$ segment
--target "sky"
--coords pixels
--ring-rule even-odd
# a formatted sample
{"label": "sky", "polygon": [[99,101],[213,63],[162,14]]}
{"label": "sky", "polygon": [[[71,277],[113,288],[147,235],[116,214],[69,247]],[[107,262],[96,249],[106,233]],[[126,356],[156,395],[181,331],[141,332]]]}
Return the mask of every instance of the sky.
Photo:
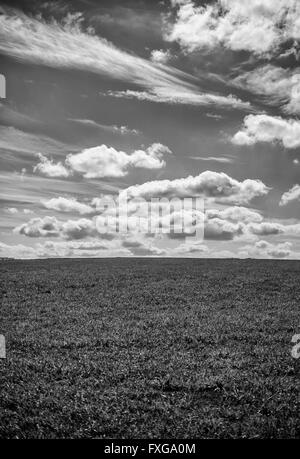
{"label": "sky", "polygon": [[[131,0],[19,1],[0,1],[0,72],[2,79],[0,106],[0,257],[29,258],[67,257],[132,257],[267,258],[300,259],[300,2],[296,0],[254,0],[250,2],[235,0],[165,0],[161,1]],[[125,207],[119,208],[118,214],[102,202],[125,195],[129,223],[125,232],[116,231],[124,221]],[[202,207],[179,211],[168,204],[172,198],[180,202],[191,198],[200,200]],[[153,205],[156,229],[150,226],[150,216],[140,205],[156,200],[161,203]],[[173,226],[185,214],[183,233],[176,233]],[[205,226],[201,238],[195,231],[198,226]],[[105,218],[106,232],[100,229]]]}

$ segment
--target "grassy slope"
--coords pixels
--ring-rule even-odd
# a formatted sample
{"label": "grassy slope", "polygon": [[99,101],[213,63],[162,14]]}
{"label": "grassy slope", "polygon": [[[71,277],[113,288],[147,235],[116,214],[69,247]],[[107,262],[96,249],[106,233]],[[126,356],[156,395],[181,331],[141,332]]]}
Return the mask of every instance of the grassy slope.
{"label": "grassy slope", "polygon": [[114,437],[119,438],[182,437],[300,437],[299,408],[299,361],[291,358],[291,337],[299,332],[300,262],[280,261],[112,259],[108,260],[58,260],[1,262],[0,277],[2,296],[0,331],[7,338],[8,360],[0,360],[0,437]]}

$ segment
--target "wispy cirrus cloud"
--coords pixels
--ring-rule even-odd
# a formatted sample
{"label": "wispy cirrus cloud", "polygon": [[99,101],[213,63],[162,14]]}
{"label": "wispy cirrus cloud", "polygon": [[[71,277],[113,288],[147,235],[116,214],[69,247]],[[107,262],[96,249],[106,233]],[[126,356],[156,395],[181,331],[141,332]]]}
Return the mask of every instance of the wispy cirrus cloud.
{"label": "wispy cirrus cloud", "polygon": [[72,118],[68,119],[69,122],[84,126],[93,129],[97,129],[101,131],[107,132],[124,135],[138,135],[139,131],[135,129],[132,129],[127,126],[107,125],[101,124],[96,122],[96,121],[88,119],[77,119]]}
{"label": "wispy cirrus cloud", "polygon": [[69,144],[65,144],[47,136],[31,134],[12,127],[8,127],[0,126],[0,148],[3,150],[7,150],[21,154],[27,154],[32,156],[43,150],[47,154],[60,154],[67,153],[67,151],[73,151],[75,147]]}
{"label": "wispy cirrus cloud", "polygon": [[212,156],[204,157],[192,156],[189,158],[198,161],[205,161],[221,163],[229,163],[227,164],[233,163],[233,158],[225,157],[221,157],[223,156],[217,157]]}
{"label": "wispy cirrus cloud", "polygon": [[250,104],[232,96],[205,93],[200,89],[197,79],[177,69],[164,65],[158,65],[150,61],[125,52],[103,38],[96,35],[91,28],[84,28],[83,18],[80,14],[68,15],[62,23],[55,20],[46,21],[39,17],[30,17],[17,10],[6,9],[0,17],[0,52],[22,61],[59,68],[79,69],[99,74],[112,79],[136,85],[144,90],[131,93],[115,93],[120,97],[135,97],[169,103],[200,105],[216,105],[246,109],[250,109]]}
{"label": "wispy cirrus cloud", "polygon": [[300,114],[300,77],[299,70],[294,70],[286,69],[272,65],[264,65],[266,66],[259,67],[249,72],[244,73],[231,81],[231,84],[241,88],[246,89],[256,94],[263,96],[265,103],[280,106],[284,112],[291,114]]}
{"label": "wispy cirrus cloud", "polygon": [[109,91],[108,95],[119,98],[136,99],[142,101],[146,101],[160,103],[189,105],[194,106],[217,105],[229,108],[245,109],[252,110],[249,102],[243,102],[232,95],[224,96],[214,94],[202,93],[198,93],[192,88],[185,88],[180,85],[167,86],[169,87],[164,86],[152,88],[151,90],[147,91],[123,90],[125,91]]}

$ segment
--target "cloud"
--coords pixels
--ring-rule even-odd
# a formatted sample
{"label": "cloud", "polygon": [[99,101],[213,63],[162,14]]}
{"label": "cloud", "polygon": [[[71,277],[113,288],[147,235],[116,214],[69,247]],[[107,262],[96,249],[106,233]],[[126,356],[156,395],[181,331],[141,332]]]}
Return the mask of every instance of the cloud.
{"label": "cloud", "polygon": [[[71,240],[77,240],[84,239],[88,237],[92,237],[99,236],[99,234],[96,228],[95,219],[92,220],[83,218],[78,220],[69,220],[66,222],[62,223],[61,228],[61,236],[66,239]],[[106,238],[103,236],[104,240]]]}
{"label": "cloud", "polygon": [[[92,198],[90,202],[88,203],[79,202],[76,198],[72,197],[67,198],[63,197],[52,198],[48,200],[43,200],[42,203],[43,206],[48,209],[63,213],[78,213],[81,215],[97,214],[101,214],[104,210],[108,213],[107,205],[110,204],[112,205],[109,215],[114,216],[117,203],[116,196],[106,195],[101,196],[103,197]],[[127,210],[129,214],[137,212],[138,208],[138,203],[129,203],[126,210]],[[121,208],[118,210],[120,215],[123,215],[124,209]]]}
{"label": "cloud", "polygon": [[263,218],[260,213],[247,208],[238,206],[234,206],[223,209],[207,209],[205,212],[205,238],[215,240],[231,240],[251,235],[251,224],[255,223],[259,225],[262,224]]}
{"label": "cloud", "polygon": [[150,199],[154,197],[165,197],[170,198],[177,197],[181,198],[188,197],[194,197],[199,196],[213,198],[216,202],[246,204],[256,197],[264,196],[269,192],[269,188],[259,180],[255,180],[247,179],[241,182],[237,181],[226,174],[209,171],[206,171],[195,177],[191,176],[185,178],[170,180],[164,180],[148,182],[141,185],[132,186],[122,191],[129,198],[141,197],[146,199]]}
{"label": "cloud", "polygon": [[224,157],[197,157],[193,156],[189,158],[198,161],[209,161],[223,163],[227,163],[229,164],[233,162],[234,161],[230,158]]}
{"label": "cloud", "polygon": [[33,169],[34,172],[37,172],[48,177],[63,178],[68,178],[71,174],[72,176],[72,172],[64,166],[61,162],[55,163],[51,160],[50,160],[45,156],[41,154],[38,154],[40,161]]}
{"label": "cloud", "polygon": [[22,224],[16,228],[15,228],[14,232],[29,237],[33,238],[42,237],[58,237],[60,234],[60,223],[55,217],[47,216],[43,218],[36,218],[32,219],[28,222]]}
{"label": "cloud", "polygon": [[151,243],[148,241],[139,240],[135,239],[129,239],[131,238],[123,240],[122,243],[122,247],[129,249],[131,253],[135,256],[162,256],[166,254],[166,250],[156,247]]}
{"label": "cloud", "polygon": [[220,240],[231,240],[235,238],[244,234],[244,225],[240,223],[235,223],[229,222],[225,220],[217,218],[213,218],[206,221],[205,226],[205,239]]}
{"label": "cloud", "polygon": [[10,245],[0,242],[0,256],[2,257],[15,258],[26,259],[35,258],[37,257],[36,252],[32,247],[23,245],[21,244],[14,245]]}
{"label": "cloud", "polygon": [[260,213],[244,207],[236,206],[223,209],[207,209],[205,212],[205,238],[216,240],[232,240],[237,238],[254,240],[258,237],[265,237],[282,235],[291,236],[296,236],[300,235],[300,224],[286,224],[276,221],[266,221]]}
{"label": "cloud", "polygon": [[291,236],[296,236],[300,235],[300,223],[290,224],[284,224],[279,221],[270,221],[264,220],[263,216],[258,212],[241,206],[234,206],[223,209],[207,209],[205,212],[205,237],[209,239],[229,240],[237,238],[247,238],[254,239],[258,236],[263,237],[282,235]]}
{"label": "cloud", "polygon": [[[88,219],[82,218],[78,220],[69,220],[65,222],[60,221],[55,218],[56,217],[46,216],[42,218],[34,218],[25,223],[22,224],[14,229],[14,232],[31,238],[58,237],[69,240],[86,239],[84,238],[91,237],[100,236],[96,228],[96,224],[94,219]],[[107,238],[109,236],[104,235],[103,238]]]}
{"label": "cloud", "polygon": [[285,148],[292,149],[300,146],[300,120],[286,120],[280,117],[274,117],[262,114],[263,115],[249,115],[245,117],[243,128],[234,135],[231,140],[235,145],[253,145],[258,142],[281,142]]}
{"label": "cloud", "polygon": [[164,154],[170,154],[171,152],[167,147],[156,142],[145,150],[136,150],[130,155],[122,151],[118,151],[111,147],[104,145],[83,150],[81,153],[67,156],[66,163],[71,169],[87,178],[118,177],[125,177],[128,173],[128,169],[132,168],[159,169],[164,167],[166,163],[162,158]]}
{"label": "cloud", "polygon": [[126,176],[131,168],[158,169],[165,167],[166,163],[163,159],[164,154],[171,154],[169,148],[159,143],[154,143],[145,150],[135,150],[132,154],[128,154],[122,151],[118,151],[112,147],[104,145],[85,149],[82,152],[68,155],[65,161],[65,166],[61,162],[55,163],[39,153],[40,162],[34,168],[34,172],[38,172],[48,177],[57,177],[66,178],[70,176],[75,172],[85,178],[122,177]]}
{"label": "cloud", "polygon": [[203,241],[199,241],[193,242],[188,241],[182,244],[181,244],[172,251],[172,255],[176,254],[183,255],[193,254],[195,253],[199,255],[199,254],[208,255],[209,251],[208,247],[201,242]]}
{"label": "cloud", "polygon": [[[11,125],[15,125],[14,119],[10,120],[0,120],[0,124],[3,124],[3,126],[0,125],[0,149],[8,150],[23,157],[36,155],[41,152],[43,152],[42,156],[49,155],[61,155],[77,151],[78,147],[55,140],[40,133],[36,134],[26,132],[7,125],[8,122]],[[30,126],[24,125],[23,129],[30,129]],[[0,112],[1,110],[1,103],[0,105]]]}
{"label": "cloud", "polygon": [[242,248],[238,253],[234,253],[228,250],[220,250],[216,247],[213,249],[207,247],[200,241],[192,242],[188,241],[173,248],[166,250],[160,249],[144,241],[120,240],[109,241],[105,240],[101,241],[96,239],[85,241],[47,241],[43,243],[38,243],[33,247],[20,244],[16,245],[10,245],[0,242],[0,257],[11,257],[19,259],[46,258],[69,258],[92,257],[125,256],[173,256],[185,257],[189,256],[221,258],[245,257],[260,258],[299,258],[300,253],[292,252],[292,245],[288,242],[276,244],[272,244],[265,241],[258,241],[253,245],[248,245]]}
{"label": "cloud", "polygon": [[294,201],[300,201],[300,185],[296,184],[289,190],[282,195],[279,205],[281,206],[285,206]]}
{"label": "cloud", "polygon": [[292,245],[290,242],[286,242],[277,244],[273,244],[263,240],[257,241],[254,245],[250,245],[246,246],[239,252],[240,256],[244,257],[263,258],[286,258],[290,256],[292,252],[291,251]]}
{"label": "cloud", "polygon": [[248,230],[254,234],[260,236],[264,236],[277,235],[284,232],[284,226],[278,223],[272,222],[262,222],[258,223],[253,223],[248,226]]}
{"label": "cloud", "polygon": [[130,128],[126,126],[106,125],[100,124],[94,121],[95,120],[85,119],[75,119],[71,118],[67,121],[85,126],[90,128],[97,129],[105,131],[112,133],[124,135],[138,135],[139,131],[135,129],[130,129]]}
{"label": "cloud", "polygon": [[185,52],[190,53],[199,50],[210,50],[220,46],[236,51],[247,51],[259,56],[269,58],[280,51],[282,46],[289,45],[289,41],[298,40],[300,36],[300,6],[298,0],[257,0],[246,2],[238,0],[219,0],[211,2],[203,6],[198,6],[191,0],[182,1],[172,0],[172,5],[176,10],[175,22],[169,24],[165,36],[166,41],[177,41]]}
{"label": "cloud", "polygon": [[217,218],[233,222],[254,223],[252,222],[258,223],[262,222],[263,218],[261,214],[257,212],[247,208],[238,206],[230,207],[221,210],[219,209],[207,209],[205,213],[208,219],[212,219]]}
{"label": "cloud", "polygon": [[[158,248],[154,245],[157,236],[168,239],[168,241],[185,241],[178,253],[185,251],[191,253],[203,251],[203,235],[205,240],[222,241],[254,241],[252,245],[257,241],[258,237],[290,236],[299,238],[300,232],[300,223],[284,224],[273,221],[265,221],[259,213],[247,208],[234,206],[223,209],[207,209],[205,214],[194,209],[180,211],[172,208],[170,212],[161,214],[158,210],[158,205],[151,214],[141,212],[136,202],[131,202],[127,221],[127,230],[118,231],[121,224],[124,229],[124,213],[119,215],[110,211],[105,217],[101,214],[90,219],[82,218],[75,220],[59,221],[54,217],[34,218],[14,229],[14,233],[31,238],[55,238],[61,241],[99,241],[105,245],[107,241],[111,241],[110,248],[124,248],[128,249],[137,256],[155,255],[164,255],[168,249],[168,243],[163,250]],[[189,240],[189,236],[195,235],[195,228],[204,229],[204,233],[198,234],[198,240]],[[182,228],[180,233],[173,232],[173,223]]]}
{"label": "cloud", "polygon": [[136,99],[143,101],[148,101],[157,103],[178,104],[195,106],[218,105],[229,108],[244,109],[251,111],[251,104],[248,102],[244,102],[232,95],[225,96],[203,93],[196,94],[193,90],[187,89],[179,86],[177,87],[161,87],[151,91],[137,91],[133,90],[115,91],[108,91],[108,95],[119,98]]}
{"label": "cloud", "polygon": [[223,116],[218,114],[212,113],[206,113],[206,117],[214,119],[218,121],[224,118],[223,117]]}
{"label": "cloud", "polygon": [[0,257],[27,258],[78,258],[89,258],[102,257],[123,256],[127,257],[132,256],[164,256],[166,251],[155,246],[147,240],[124,238],[126,239],[104,240],[94,239],[84,240],[73,240],[55,241],[49,240],[42,243],[36,243],[33,247],[20,244],[18,245],[10,245],[0,242]]}
{"label": "cloud", "polygon": [[241,88],[246,89],[256,94],[263,95],[266,103],[276,105],[282,106],[284,112],[291,114],[300,114],[300,76],[299,71],[295,70],[285,69],[271,65],[264,65],[266,66],[259,67],[236,78],[230,83]]}
{"label": "cloud", "polygon": [[[111,43],[95,34],[91,28],[84,28],[84,18],[79,14],[68,15],[61,23],[54,20],[46,22],[40,17],[30,17],[17,10],[9,9],[3,9],[3,13],[0,17],[0,52],[22,61],[64,69],[66,68],[84,70],[98,74],[130,84],[134,84],[146,90],[146,94],[149,93],[165,102],[183,103],[190,104],[195,97],[196,104],[216,104],[248,109],[250,105],[232,97],[225,97],[201,93],[195,78],[177,69],[160,64],[156,64],[150,61],[133,55],[119,49]],[[179,97],[175,98],[178,91]]]}
{"label": "cloud", "polygon": [[[12,215],[14,215],[22,211],[14,207],[12,207],[10,208],[3,209],[6,210],[4,211]],[[24,208],[22,212],[25,214],[32,214],[33,212],[32,210]]]}
{"label": "cloud", "polygon": [[166,64],[172,57],[172,56],[169,50],[165,50],[159,49],[161,50],[153,50],[151,51],[151,55],[150,57],[152,62],[159,64]]}
{"label": "cloud", "polygon": [[96,257],[111,256],[114,254],[111,252],[117,249],[121,255],[130,255],[130,252],[123,250],[119,243],[116,247],[115,243],[112,244],[111,241],[101,241],[97,240],[81,241],[48,241],[43,244],[37,244],[36,247],[37,256],[40,258],[51,257],[78,258],[85,257],[91,258]]}
{"label": "cloud", "polygon": [[8,213],[13,215],[14,214],[18,213],[18,209],[13,207],[9,208],[7,208],[4,210]]}
{"label": "cloud", "polygon": [[0,242],[0,255],[6,257],[11,257],[19,259],[52,258],[62,258],[98,257],[119,255],[130,256],[132,252],[122,247],[121,241],[94,240],[92,239],[88,241],[52,241],[50,240],[43,243],[38,243],[33,247],[20,244],[18,245],[9,245]]}
{"label": "cloud", "polygon": [[57,197],[59,198],[53,198],[49,200],[42,202],[43,206],[48,209],[58,211],[58,212],[69,213],[75,212],[83,215],[87,214],[91,214],[95,212],[95,209],[89,205],[79,202],[74,198]]}

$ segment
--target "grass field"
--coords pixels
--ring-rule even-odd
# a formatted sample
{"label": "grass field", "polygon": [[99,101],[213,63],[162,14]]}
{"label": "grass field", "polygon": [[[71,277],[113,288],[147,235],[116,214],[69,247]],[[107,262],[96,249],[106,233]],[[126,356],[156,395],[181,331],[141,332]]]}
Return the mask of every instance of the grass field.
{"label": "grass field", "polygon": [[1,298],[0,334],[6,335],[7,359],[0,360],[0,438],[100,437],[113,438],[239,438],[300,437],[300,388],[299,383],[300,361],[291,357],[292,336],[300,331],[300,261],[140,259],[5,261],[0,264]]}

